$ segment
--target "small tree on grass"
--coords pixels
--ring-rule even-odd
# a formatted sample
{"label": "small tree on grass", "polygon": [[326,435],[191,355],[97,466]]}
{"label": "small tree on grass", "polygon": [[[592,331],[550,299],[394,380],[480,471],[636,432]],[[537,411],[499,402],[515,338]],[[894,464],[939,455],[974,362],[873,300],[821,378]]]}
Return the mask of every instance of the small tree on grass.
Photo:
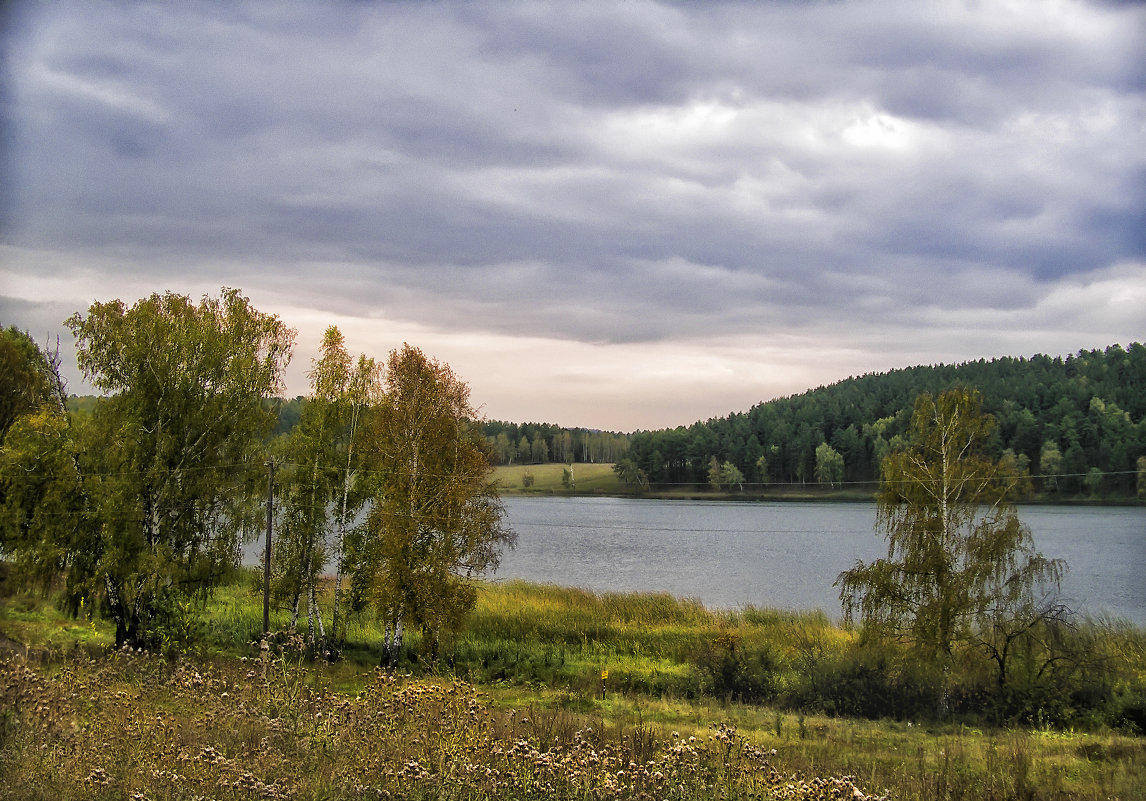
{"label": "small tree on grass", "polygon": [[1000,684],[1005,682],[1015,640],[1035,637],[1038,628],[1064,621],[1065,612],[1056,595],[1066,565],[1059,560],[1048,560],[1034,549],[1029,529],[1021,523],[1009,495],[1026,479],[1016,471],[1013,461],[989,459],[983,452],[995,420],[982,412],[979,393],[965,389],[952,389],[935,398],[926,393],[917,400],[906,447],[884,458],[876,522],[888,540],[888,557],[844,571],[836,581],[848,622],[858,617],[869,630],[907,640],[927,658],[949,666],[957,648],[965,645],[985,649],[998,666]]}

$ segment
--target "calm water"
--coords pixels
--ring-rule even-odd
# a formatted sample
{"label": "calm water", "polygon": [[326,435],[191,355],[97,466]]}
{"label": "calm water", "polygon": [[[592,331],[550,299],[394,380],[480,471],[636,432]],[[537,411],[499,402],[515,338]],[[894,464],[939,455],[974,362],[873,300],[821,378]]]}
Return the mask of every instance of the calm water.
{"label": "calm water", "polygon": [[[822,609],[834,618],[840,615],[838,595],[832,584],[838,574],[856,563],[887,555],[885,545],[874,529],[875,504],[774,502],[744,503],[643,500],[608,498],[506,498],[509,525],[519,534],[517,548],[505,554],[495,579],[517,578],[602,591],[665,591],[677,596],[693,597],[712,607],[758,606],[807,610]],[[1107,613],[1146,625],[1146,583],[1141,572],[1146,560],[1146,509],[1043,506],[1023,506],[1019,516],[1031,527],[1037,548],[1048,557],[1065,559],[1071,568],[1063,587],[1075,607],[1092,614]]]}

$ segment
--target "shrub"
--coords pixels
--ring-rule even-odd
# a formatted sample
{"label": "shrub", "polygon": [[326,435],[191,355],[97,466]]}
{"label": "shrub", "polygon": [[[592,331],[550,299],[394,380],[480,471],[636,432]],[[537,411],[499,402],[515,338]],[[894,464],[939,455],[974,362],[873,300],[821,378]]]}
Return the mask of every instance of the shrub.
{"label": "shrub", "polygon": [[706,692],[719,698],[749,703],[771,702],[776,696],[778,681],[778,667],[776,658],[767,646],[745,647],[740,636],[724,633],[701,645],[694,654],[693,661],[703,678],[703,686]]}
{"label": "shrub", "polygon": [[787,701],[796,708],[822,711],[828,714],[872,718],[891,717],[899,719],[933,717],[940,708],[943,696],[941,679],[930,666],[912,659],[898,649],[879,643],[863,643],[839,654],[823,659],[791,689]]}

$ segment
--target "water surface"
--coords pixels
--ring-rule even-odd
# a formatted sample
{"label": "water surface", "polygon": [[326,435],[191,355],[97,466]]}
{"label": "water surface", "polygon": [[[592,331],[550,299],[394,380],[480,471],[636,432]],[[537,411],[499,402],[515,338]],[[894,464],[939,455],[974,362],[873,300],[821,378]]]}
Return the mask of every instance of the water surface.
{"label": "water surface", "polygon": [[[874,528],[874,503],[733,502],[511,496],[504,498],[509,524],[518,534],[518,546],[504,555],[495,579],[516,578],[603,591],[664,591],[680,597],[694,597],[711,607],[733,608],[746,605],[804,610],[820,609],[837,618],[841,607],[833,583],[841,571],[886,554],[886,545]],[[1091,614],[1112,614],[1146,626],[1146,583],[1140,573],[1146,558],[1146,508],[1124,507],[1021,506],[1019,515],[1032,529],[1036,547],[1047,557],[1065,559],[1071,568],[1063,587],[1073,606]]]}

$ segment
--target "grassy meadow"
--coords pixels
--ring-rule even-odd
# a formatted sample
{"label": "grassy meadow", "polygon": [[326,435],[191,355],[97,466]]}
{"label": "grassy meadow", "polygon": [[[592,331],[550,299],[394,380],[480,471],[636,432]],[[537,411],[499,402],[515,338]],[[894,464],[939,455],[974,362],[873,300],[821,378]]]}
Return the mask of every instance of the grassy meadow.
{"label": "grassy meadow", "polygon": [[[562,479],[567,466],[562,463],[546,463],[544,464],[498,466],[493,469],[493,478],[498,484],[500,491],[506,494],[522,494],[526,493],[545,494],[623,494],[626,490],[609,464],[593,463],[576,463],[571,466],[575,485],[567,488]],[[532,476],[532,484],[527,486],[527,476]]]}
{"label": "grassy meadow", "polygon": [[[718,611],[662,594],[603,594],[516,582],[483,584],[475,610],[432,665],[422,660],[416,634],[411,635],[409,660],[392,674],[375,670],[382,633],[367,615],[355,621],[343,659],[330,665],[305,658],[300,637],[282,633],[288,618],[276,611],[271,623],[280,633],[260,648],[261,592],[256,572],[239,572],[187,626],[187,642],[171,644],[169,657],[110,652],[113,633],[106,623],[63,618],[47,596],[5,593],[0,612],[0,776],[0,798],[571,798],[690,798],[1129,799],[1146,797],[1146,739],[1105,725],[1053,727],[1020,722],[992,725],[955,714],[942,722],[889,711],[881,720],[826,709],[832,699],[843,707],[862,676],[879,670],[894,676],[897,665],[855,665],[856,634],[836,627],[824,615],[753,609]],[[1109,632],[1107,646],[1146,671],[1146,633],[1126,627]]]}
{"label": "grassy meadow", "polygon": [[[591,463],[577,463],[572,466],[575,485],[571,487],[564,486],[563,476],[566,465],[559,463],[499,466],[493,469],[493,478],[498,483],[499,493],[507,495],[598,495],[621,496],[634,494],[632,488],[621,483],[611,464]],[[845,488],[832,488],[815,484],[776,484],[763,488],[749,484],[743,489],[715,491],[703,484],[697,485],[659,487],[641,492],[641,496],[674,499],[812,500],[869,501],[873,498],[873,487]]]}

